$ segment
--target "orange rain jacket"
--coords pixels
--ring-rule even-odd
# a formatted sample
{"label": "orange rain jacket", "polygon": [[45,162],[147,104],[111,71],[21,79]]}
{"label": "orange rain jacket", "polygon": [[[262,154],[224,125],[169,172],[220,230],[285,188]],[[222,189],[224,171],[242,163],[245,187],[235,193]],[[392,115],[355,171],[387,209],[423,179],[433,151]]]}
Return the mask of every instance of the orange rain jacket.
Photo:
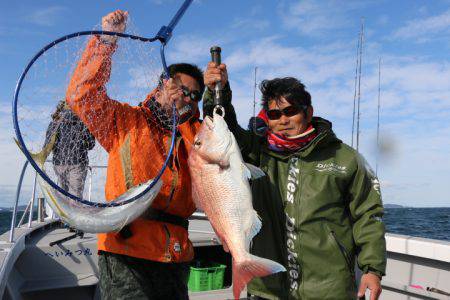
{"label": "orange rain jacket", "polygon": [[[147,105],[136,107],[110,99],[107,95],[105,85],[110,78],[111,64],[111,57],[117,47],[101,42],[96,35],[89,42],[71,79],[66,96],[67,103],[86,125],[99,142],[109,154],[105,192],[107,200],[112,200],[125,192],[133,186],[155,177],[162,166],[171,141],[171,131],[163,131]],[[161,262],[185,262],[193,259],[193,247],[188,238],[188,232],[183,227],[168,223],[151,220],[140,217],[129,225],[133,236],[125,239],[115,232],[98,235],[98,250]],[[200,125],[198,115],[178,126],[179,133],[171,162],[162,175],[163,185],[159,194],[152,203],[152,208],[164,211],[166,213],[187,218],[196,210],[191,195],[191,182],[187,161],[188,154],[196,132]],[[151,101],[154,91],[147,96],[147,101]]]}

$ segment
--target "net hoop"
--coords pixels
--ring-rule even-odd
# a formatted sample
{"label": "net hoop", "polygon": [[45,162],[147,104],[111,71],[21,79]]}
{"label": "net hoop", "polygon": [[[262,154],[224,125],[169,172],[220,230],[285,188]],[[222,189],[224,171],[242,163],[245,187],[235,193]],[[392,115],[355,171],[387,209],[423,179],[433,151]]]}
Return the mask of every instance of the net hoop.
{"label": "net hoop", "polygon": [[144,42],[154,42],[158,40],[161,42],[160,55],[166,78],[169,74],[165,58],[165,48],[168,38],[163,36],[159,33],[154,37],[147,38],[129,34],[116,32],[96,30],[90,31],[81,31],[66,35],[53,41],[45,46],[32,58],[20,76],[16,85],[12,106],[12,116],[15,134],[21,150],[37,173],[53,188],[65,196],[73,200],[89,206],[98,207],[114,207],[127,204],[141,197],[151,190],[158,182],[163,174],[167,166],[172,155],[175,144],[175,140],[177,125],[177,116],[175,104],[173,106],[172,111],[173,119],[172,117],[173,126],[171,136],[171,143],[169,151],[161,169],[148,187],[140,193],[129,199],[120,202],[100,203],[92,202],[76,196],[66,191],[53,182],[41,168],[37,164],[32,157],[22,137],[17,114],[18,108],[18,100],[22,84],[28,72],[37,59],[50,49],[60,43],[70,39],[88,35],[104,35],[115,36],[137,40]]}

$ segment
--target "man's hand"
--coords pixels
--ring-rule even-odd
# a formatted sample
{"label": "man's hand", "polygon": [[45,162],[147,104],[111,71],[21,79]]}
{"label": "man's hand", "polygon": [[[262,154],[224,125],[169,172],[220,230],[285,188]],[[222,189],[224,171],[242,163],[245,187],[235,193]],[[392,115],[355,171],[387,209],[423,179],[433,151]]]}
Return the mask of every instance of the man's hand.
{"label": "man's hand", "polygon": [[371,273],[367,273],[362,275],[361,280],[359,287],[358,294],[358,298],[364,297],[367,287],[370,291],[370,300],[377,300],[379,297],[382,291],[380,279],[377,275]]}
{"label": "man's hand", "polygon": [[[110,31],[122,33],[125,31],[127,19],[128,17],[128,12],[120,10],[117,10],[111,13],[110,13],[102,18],[102,30],[106,31]],[[112,44],[116,42],[117,40],[117,36],[102,35],[101,38],[102,41],[108,43]]]}
{"label": "man's hand", "polygon": [[207,87],[211,90],[214,90],[216,83],[220,81],[222,85],[223,88],[225,85],[228,81],[228,76],[226,66],[225,64],[221,64],[218,66],[213,62],[209,62],[206,70],[204,73],[204,82]]}
{"label": "man's hand", "polygon": [[174,102],[175,102],[183,97],[183,93],[181,89],[177,83],[176,84],[175,79],[171,78],[168,80],[164,80],[163,83],[163,87],[159,89],[158,93],[156,95],[156,101],[161,104],[161,105],[164,109],[169,110],[172,108]]}

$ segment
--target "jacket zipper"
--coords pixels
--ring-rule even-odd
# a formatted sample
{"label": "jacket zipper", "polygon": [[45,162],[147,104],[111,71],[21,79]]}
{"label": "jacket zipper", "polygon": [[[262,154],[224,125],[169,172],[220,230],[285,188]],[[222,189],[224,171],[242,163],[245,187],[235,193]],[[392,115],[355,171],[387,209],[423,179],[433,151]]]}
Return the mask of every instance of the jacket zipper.
{"label": "jacket zipper", "polygon": [[346,249],[342,243],[337,239],[336,233],[332,230],[330,232],[333,239],[338,246],[338,247],[346,262],[346,264],[349,270],[351,275],[354,276],[354,268],[352,268],[351,264],[351,260]]}

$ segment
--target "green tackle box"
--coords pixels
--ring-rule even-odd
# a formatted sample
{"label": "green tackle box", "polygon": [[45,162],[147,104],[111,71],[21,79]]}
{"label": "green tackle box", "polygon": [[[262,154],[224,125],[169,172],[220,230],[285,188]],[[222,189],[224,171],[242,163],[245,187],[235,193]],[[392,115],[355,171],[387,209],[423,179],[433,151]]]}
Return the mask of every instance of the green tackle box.
{"label": "green tackle box", "polygon": [[190,274],[188,283],[188,287],[189,291],[204,291],[222,289],[223,285],[224,275],[226,266],[221,264],[215,263],[208,263],[196,261],[190,268]]}

